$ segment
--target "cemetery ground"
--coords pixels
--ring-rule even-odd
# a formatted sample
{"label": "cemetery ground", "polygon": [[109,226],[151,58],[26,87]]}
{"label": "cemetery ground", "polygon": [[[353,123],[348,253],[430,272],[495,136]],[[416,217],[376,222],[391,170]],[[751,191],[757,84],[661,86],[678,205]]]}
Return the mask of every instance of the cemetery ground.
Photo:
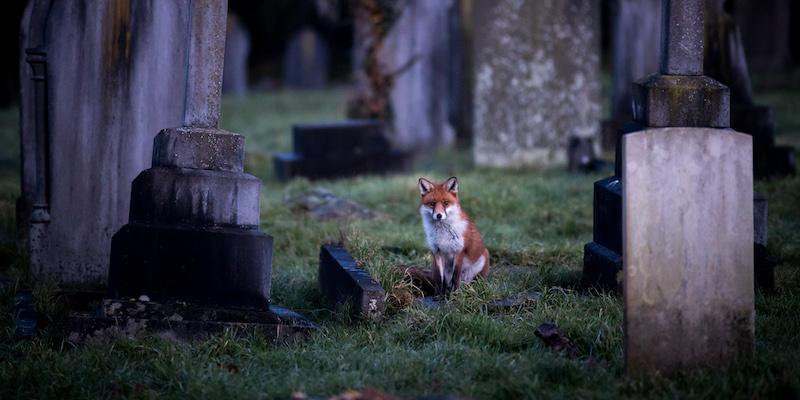
{"label": "cemetery ground", "polygon": [[[374,388],[396,395],[487,399],[556,398],[799,398],[800,386],[800,176],[755,182],[755,189],[769,199],[769,255],[777,261],[774,293],[756,292],[756,355],[725,370],[693,371],[674,379],[659,377],[628,379],[624,375],[621,295],[576,292],[582,269],[583,246],[592,240],[592,183],[607,176],[608,170],[585,175],[555,170],[503,170],[473,167],[469,149],[436,153],[417,161],[411,174],[312,182],[300,179],[281,185],[273,175],[272,155],[291,151],[291,124],[343,120],[346,90],[334,89],[322,92],[281,92],[224,99],[220,127],[247,136],[246,171],[263,179],[260,230],[275,236],[271,303],[287,307],[321,324],[306,340],[276,344],[261,336],[239,337],[233,332],[188,344],[157,335],[77,346],[64,338],[66,312],[61,291],[70,288],[52,283],[33,282],[27,275],[27,259],[14,248],[14,202],[19,193],[18,108],[0,111],[0,239],[0,311],[0,398],[286,398],[304,393],[311,397],[328,397],[347,391]],[[430,259],[418,210],[417,177],[442,180],[458,175],[462,205],[476,222],[492,255],[490,279],[465,287],[437,307],[425,307],[414,299],[414,293],[395,266],[428,266]],[[345,311],[328,309],[317,290],[317,269],[321,244],[340,243],[386,288],[387,315],[379,320],[351,317]],[[765,78],[755,80],[758,103],[774,107],[778,145],[800,146],[800,70],[789,79],[773,82]],[[378,218],[319,221],[285,199],[320,187],[378,212]],[[14,292],[29,285],[35,290],[38,336],[27,340],[14,340]],[[545,322],[555,323],[578,351],[555,351],[534,333]],[[541,297],[522,299],[513,307],[495,307],[488,303],[538,291]]]}

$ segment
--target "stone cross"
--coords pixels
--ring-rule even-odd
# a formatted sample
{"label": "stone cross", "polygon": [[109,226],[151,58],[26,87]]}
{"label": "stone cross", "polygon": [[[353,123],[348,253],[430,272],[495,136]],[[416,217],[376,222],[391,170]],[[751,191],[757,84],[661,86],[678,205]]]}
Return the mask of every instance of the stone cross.
{"label": "stone cross", "polygon": [[704,0],[663,0],[661,73],[636,82],[634,119],[642,128],[622,136],[622,261],[624,273],[624,336],[626,371],[630,376],[656,372],[672,376],[697,368],[725,367],[737,358],[753,356],[754,334],[752,139],[747,135],[727,129],[730,110],[728,88],[703,74],[703,24]]}
{"label": "stone cross", "polygon": [[212,0],[210,1],[190,1],[190,31],[187,61],[186,92],[184,106],[184,126],[189,127],[211,128],[218,129],[219,122],[226,33],[227,0]]}
{"label": "stone cross", "polygon": [[701,0],[663,0],[662,5],[662,23],[660,69],[661,75],[703,75],[704,27],[705,1]]}
{"label": "stone cross", "polygon": [[153,168],[144,171],[133,181],[130,220],[113,238],[109,276],[109,298],[125,298],[146,295],[154,301],[200,302],[208,305],[268,308],[271,277],[272,237],[258,230],[261,192],[261,180],[244,173],[244,136],[218,129],[226,27],[227,0],[191,0],[190,25],[183,127],[163,129],[154,139]]}

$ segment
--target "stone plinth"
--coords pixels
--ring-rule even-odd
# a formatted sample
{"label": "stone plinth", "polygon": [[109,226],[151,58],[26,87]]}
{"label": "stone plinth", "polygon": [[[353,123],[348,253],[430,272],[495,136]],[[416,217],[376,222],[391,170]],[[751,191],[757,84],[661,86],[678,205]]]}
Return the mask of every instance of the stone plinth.
{"label": "stone plinth", "polygon": [[754,339],[752,142],[750,136],[733,131],[702,128],[662,128],[627,134],[623,139],[625,183],[623,187],[623,257],[625,312],[625,353],[627,374],[638,375],[658,371],[666,375],[673,375],[691,368],[725,366],[737,358],[753,356]]}
{"label": "stone plinth", "polygon": [[633,95],[634,101],[633,116],[634,120],[646,126],[655,127],[677,126],[686,127],[703,127],[724,128],[730,126],[730,104],[729,89],[720,83],[706,76],[682,75],[667,75],[655,74],[640,80],[634,83]]}
{"label": "stone plinth", "polygon": [[329,245],[321,247],[318,277],[320,291],[327,302],[330,306],[336,308],[346,305],[353,307],[349,310],[353,315],[362,314],[370,318],[380,317],[384,311],[385,290],[369,274],[357,265],[354,259],[342,247]]}
{"label": "stone plinth", "polygon": [[567,145],[570,137],[589,137],[599,145],[600,113],[600,57],[599,2],[588,0],[554,2],[539,0],[521,1],[499,0],[476,0],[473,5],[473,57],[474,91],[473,154],[476,163],[480,165],[506,167],[566,165]]}

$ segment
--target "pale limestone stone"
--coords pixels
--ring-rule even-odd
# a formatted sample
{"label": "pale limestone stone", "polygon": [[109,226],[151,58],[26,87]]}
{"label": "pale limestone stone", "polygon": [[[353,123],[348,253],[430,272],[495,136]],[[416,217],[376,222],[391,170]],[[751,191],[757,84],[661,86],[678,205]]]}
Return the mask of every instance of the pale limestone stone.
{"label": "pale limestone stone", "polygon": [[476,0],[473,5],[473,71],[474,85],[473,108],[473,153],[476,164],[503,167],[566,165],[567,145],[570,137],[587,137],[599,144],[600,97],[599,54],[599,2],[582,0],[563,3],[546,1]]}
{"label": "pale limestone stone", "polygon": [[750,136],[730,130],[705,128],[659,128],[628,134],[623,137],[624,166],[623,209],[623,255],[625,311],[625,347],[627,372],[634,375],[656,371],[669,375],[695,367],[724,366],[735,358],[753,356],[754,346],[752,141]]}

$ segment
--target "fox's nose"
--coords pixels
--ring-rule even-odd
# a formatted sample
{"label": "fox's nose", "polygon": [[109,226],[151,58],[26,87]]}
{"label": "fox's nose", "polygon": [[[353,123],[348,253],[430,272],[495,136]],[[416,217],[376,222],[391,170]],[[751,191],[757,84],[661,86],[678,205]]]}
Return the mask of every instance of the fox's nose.
{"label": "fox's nose", "polygon": [[436,219],[438,220],[442,219],[443,215],[440,213],[438,214],[436,214]]}

